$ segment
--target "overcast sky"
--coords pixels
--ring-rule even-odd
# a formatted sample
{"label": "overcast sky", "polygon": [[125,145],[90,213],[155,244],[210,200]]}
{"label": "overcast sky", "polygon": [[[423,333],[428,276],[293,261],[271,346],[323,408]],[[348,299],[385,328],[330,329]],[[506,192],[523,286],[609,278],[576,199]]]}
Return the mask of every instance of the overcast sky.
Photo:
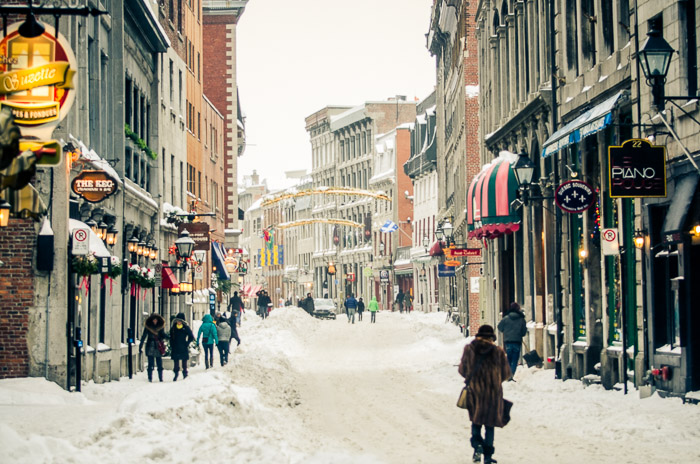
{"label": "overcast sky", "polygon": [[272,190],[295,184],[285,179],[285,171],[311,168],[311,148],[304,121],[307,116],[328,105],[358,106],[366,101],[385,100],[396,95],[405,95],[407,99],[424,98],[433,90],[435,81],[435,64],[426,47],[426,35],[429,29],[432,0],[250,0],[239,23],[237,33],[237,59],[238,82],[242,108],[246,116],[247,149],[239,161],[239,179],[256,169]]}

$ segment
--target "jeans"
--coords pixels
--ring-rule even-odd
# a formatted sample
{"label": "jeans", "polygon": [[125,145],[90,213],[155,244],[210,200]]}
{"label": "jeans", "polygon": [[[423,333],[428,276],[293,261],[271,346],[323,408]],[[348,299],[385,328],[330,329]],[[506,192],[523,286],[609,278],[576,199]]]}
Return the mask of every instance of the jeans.
{"label": "jeans", "polygon": [[206,368],[208,368],[213,365],[213,349],[214,345],[213,343],[211,344],[203,344],[202,346],[204,350],[205,364]]}
{"label": "jeans", "polygon": [[471,439],[471,443],[472,447],[476,450],[479,446],[486,447],[493,447],[494,439],[494,427],[484,426],[485,430],[485,434],[483,439],[481,433],[481,425],[476,424],[472,424],[471,430],[472,434]]}
{"label": "jeans", "polygon": [[375,323],[376,321],[376,311],[371,311],[371,323]]}
{"label": "jeans", "polygon": [[358,321],[362,321],[362,317],[363,311],[359,311],[358,314]]}
{"label": "jeans", "polygon": [[511,371],[511,377],[515,374],[520,356],[521,346],[521,342],[505,342],[505,349],[507,357]]}
{"label": "jeans", "polygon": [[221,366],[225,365],[228,361],[229,347],[229,342],[227,341],[219,341],[217,347],[219,352],[220,358],[220,362]]}

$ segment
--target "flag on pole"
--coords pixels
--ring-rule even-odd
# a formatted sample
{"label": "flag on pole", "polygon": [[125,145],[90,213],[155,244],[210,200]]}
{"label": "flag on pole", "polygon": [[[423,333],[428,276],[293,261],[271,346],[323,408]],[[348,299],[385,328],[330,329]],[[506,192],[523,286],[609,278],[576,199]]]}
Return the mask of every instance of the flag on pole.
{"label": "flag on pole", "polygon": [[391,220],[387,220],[381,228],[380,231],[384,233],[390,233],[395,231],[398,229],[398,225],[392,221]]}

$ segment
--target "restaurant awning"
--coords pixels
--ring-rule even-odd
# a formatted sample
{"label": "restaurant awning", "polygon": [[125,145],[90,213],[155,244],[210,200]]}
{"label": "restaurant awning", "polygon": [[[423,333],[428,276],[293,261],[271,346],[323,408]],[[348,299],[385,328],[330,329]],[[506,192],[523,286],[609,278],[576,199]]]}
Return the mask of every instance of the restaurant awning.
{"label": "restaurant awning", "polygon": [[172,289],[179,288],[179,282],[171,268],[163,265],[161,272],[161,279],[162,281],[161,288],[166,289]]}
{"label": "restaurant awning", "polygon": [[442,243],[439,241],[435,241],[429,250],[429,255],[432,256],[439,256],[443,255]]}
{"label": "restaurant awning", "polygon": [[262,288],[262,285],[244,284],[241,292],[244,296],[253,297],[254,297],[257,292]]}
{"label": "restaurant awning", "polygon": [[225,262],[224,253],[222,249],[220,244],[216,242],[212,242],[212,264],[216,267],[216,271],[218,275],[219,280],[230,280],[230,276],[225,266]]}
{"label": "restaurant awning", "polygon": [[691,173],[676,179],[674,193],[665,218],[662,232],[664,237],[678,233],[688,229],[685,225],[687,213],[693,200],[698,183],[698,174]]}
{"label": "restaurant awning", "polygon": [[612,122],[612,112],[625,91],[621,91],[592,108],[588,110],[558,130],[543,143],[542,157],[546,158],[559,151],[572,143],[576,143],[587,136],[598,132],[602,130]]}
{"label": "restaurant awning", "polygon": [[517,198],[518,184],[511,164],[508,159],[504,158],[494,162],[476,176],[470,185],[467,192],[467,216],[468,238],[473,239],[486,238],[490,239],[519,230],[521,219],[519,213],[511,207],[511,202]]}

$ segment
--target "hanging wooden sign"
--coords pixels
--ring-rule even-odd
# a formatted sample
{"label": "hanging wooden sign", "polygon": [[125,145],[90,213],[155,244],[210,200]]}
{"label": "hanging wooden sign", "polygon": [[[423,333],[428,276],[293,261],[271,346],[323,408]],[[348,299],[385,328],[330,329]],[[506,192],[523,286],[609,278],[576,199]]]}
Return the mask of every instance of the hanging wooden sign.
{"label": "hanging wooden sign", "polygon": [[107,172],[99,170],[84,170],[74,178],[71,184],[72,191],[77,195],[92,203],[97,203],[102,201],[117,191],[117,183]]}

